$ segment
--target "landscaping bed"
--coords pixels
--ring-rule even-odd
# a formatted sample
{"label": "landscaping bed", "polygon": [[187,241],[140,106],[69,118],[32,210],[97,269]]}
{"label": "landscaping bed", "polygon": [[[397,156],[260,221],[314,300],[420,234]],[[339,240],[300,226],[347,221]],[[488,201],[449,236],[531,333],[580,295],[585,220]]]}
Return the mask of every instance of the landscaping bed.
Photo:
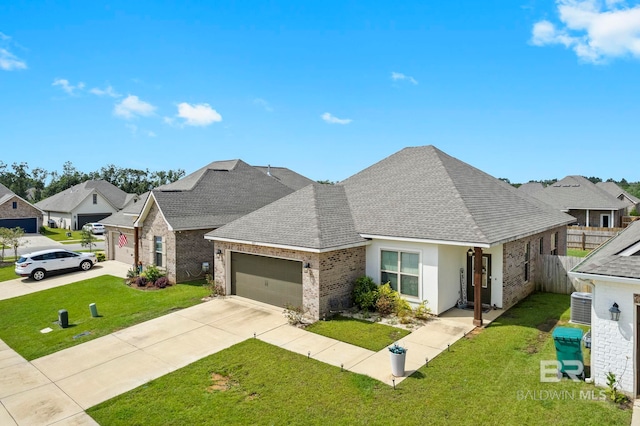
{"label": "landscaping bed", "polygon": [[394,388],[366,376],[352,373],[254,339],[250,339],[87,410],[98,423],[113,425],[143,424],[147,425],[198,424],[391,424],[476,425],[480,424],[587,425],[630,424],[631,410],[598,398],[602,389],[590,384],[565,379],[557,383],[540,383],[540,361],[556,359],[551,333],[553,324],[567,325],[571,297],[563,295],[537,294],[524,300],[484,329],[466,336]]}

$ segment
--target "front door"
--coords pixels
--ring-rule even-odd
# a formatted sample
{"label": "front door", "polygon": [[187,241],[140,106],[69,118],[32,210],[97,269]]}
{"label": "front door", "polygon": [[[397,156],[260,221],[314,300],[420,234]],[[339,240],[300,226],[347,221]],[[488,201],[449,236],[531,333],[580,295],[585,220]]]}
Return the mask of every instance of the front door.
{"label": "front door", "polygon": [[[482,277],[481,282],[482,286],[481,295],[481,303],[491,305],[491,254],[482,254]],[[475,256],[469,256],[467,259],[467,298],[469,302],[474,302],[474,285],[473,281],[475,260]]]}
{"label": "front door", "polygon": [[601,220],[600,227],[607,228],[611,227],[610,226],[610,215],[608,214],[601,214]]}

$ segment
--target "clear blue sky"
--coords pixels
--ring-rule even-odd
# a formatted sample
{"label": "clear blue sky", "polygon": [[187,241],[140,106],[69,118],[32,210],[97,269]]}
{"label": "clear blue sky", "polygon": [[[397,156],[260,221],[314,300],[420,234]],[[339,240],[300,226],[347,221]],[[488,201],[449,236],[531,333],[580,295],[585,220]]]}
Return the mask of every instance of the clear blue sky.
{"label": "clear blue sky", "polygon": [[155,170],[183,168],[189,173],[214,160],[240,158],[251,164],[286,166],[313,179],[341,180],[406,146],[432,145],[490,174],[516,182],[561,177],[571,174],[640,181],[640,83],[640,7],[636,1],[523,0],[516,1],[334,1],[156,2],[150,1],[68,2],[0,1],[0,160],[7,163],[26,161],[30,166],[59,171],[67,159],[82,171],[93,171],[106,164]]}

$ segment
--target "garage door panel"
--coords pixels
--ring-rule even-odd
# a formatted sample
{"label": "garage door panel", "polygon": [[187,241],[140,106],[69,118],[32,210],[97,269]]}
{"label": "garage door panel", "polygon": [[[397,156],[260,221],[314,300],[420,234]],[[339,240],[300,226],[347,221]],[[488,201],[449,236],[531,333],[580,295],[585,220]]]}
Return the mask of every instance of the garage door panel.
{"label": "garage door panel", "polygon": [[232,279],[231,292],[236,295],[282,307],[288,304],[296,306],[302,306],[302,266],[301,262],[240,253],[232,253]]}
{"label": "garage door panel", "polygon": [[83,226],[87,223],[92,223],[97,222],[110,216],[112,213],[99,213],[97,214],[78,214],[77,221],[78,230],[82,229]]}
{"label": "garage door panel", "polygon": [[19,227],[23,229],[27,233],[37,233],[37,218],[26,218],[22,219],[16,218],[11,219],[0,219],[0,228],[6,228],[10,229],[12,228]]}
{"label": "garage door panel", "polygon": [[120,232],[112,232],[111,240],[113,249],[114,256],[114,260],[133,265],[134,261],[134,235],[130,234],[123,233],[127,238],[127,242],[125,246],[119,247],[119,240]]}

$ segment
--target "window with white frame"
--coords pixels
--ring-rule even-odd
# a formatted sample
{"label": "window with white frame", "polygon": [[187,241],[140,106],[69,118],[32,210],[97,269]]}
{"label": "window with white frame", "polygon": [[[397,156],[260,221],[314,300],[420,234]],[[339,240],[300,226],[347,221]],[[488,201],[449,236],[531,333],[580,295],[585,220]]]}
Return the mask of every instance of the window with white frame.
{"label": "window with white frame", "polygon": [[161,236],[155,236],[154,239],[154,255],[155,265],[159,267],[163,267],[163,252],[164,254],[163,245],[163,240]]}
{"label": "window with white frame", "polygon": [[419,297],[419,254],[410,252],[381,250],[381,283],[385,283],[389,282],[391,287],[403,295],[414,297]]}

